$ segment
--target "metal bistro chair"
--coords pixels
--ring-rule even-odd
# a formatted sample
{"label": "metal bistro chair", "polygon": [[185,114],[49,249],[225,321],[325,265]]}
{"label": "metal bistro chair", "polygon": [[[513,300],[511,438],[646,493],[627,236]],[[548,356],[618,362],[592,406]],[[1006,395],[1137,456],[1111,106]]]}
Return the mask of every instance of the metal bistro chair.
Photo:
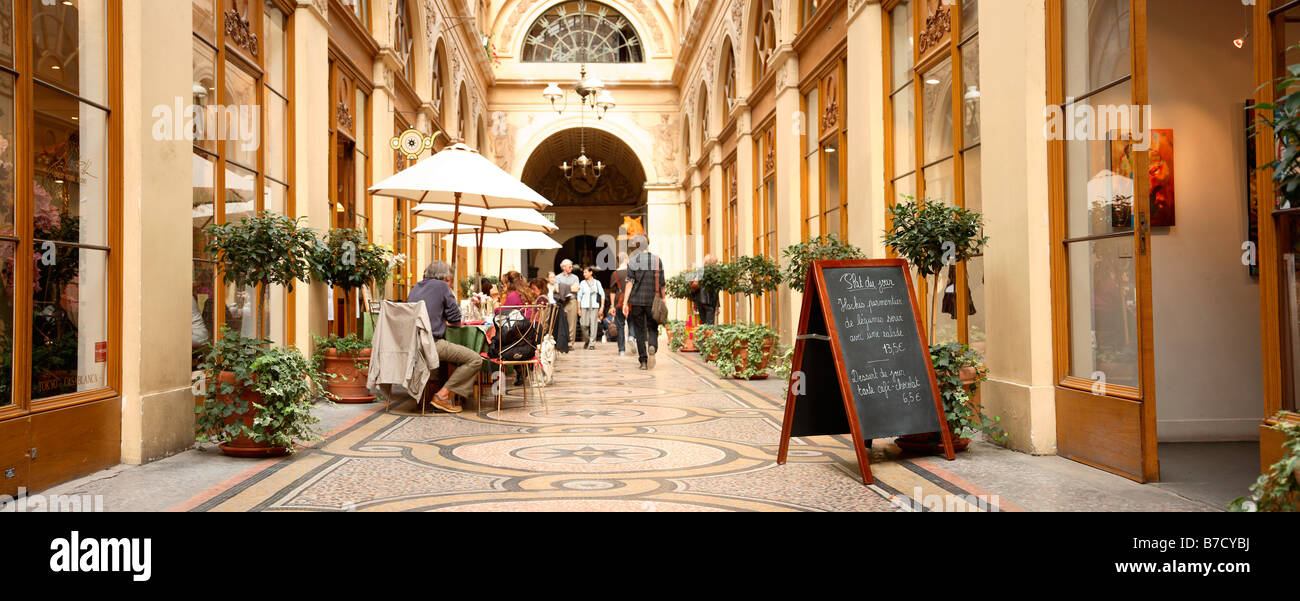
{"label": "metal bistro chair", "polygon": [[[493,322],[496,327],[496,333],[489,346],[495,348],[497,357],[487,357],[487,360],[497,366],[497,375],[493,386],[497,397],[497,413],[501,411],[506,388],[504,369],[508,366],[525,370],[527,380],[523,388],[524,403],[527,407],[529,386],[533,387],[537,395],[543,402],[544,410],[549,414],[549,408],[537,370],[540,365],[540,347],[546,333],[544,328],[548,315],[552,313],[546,305],[500,306],[493,318]],[[508,344],[502,345],[503,331],[502,325],[508,322],[514,311],[520,312],[527,321],[523,334]],[[509,359],[505,357],[521,353],[528,357],[520,359]]]}

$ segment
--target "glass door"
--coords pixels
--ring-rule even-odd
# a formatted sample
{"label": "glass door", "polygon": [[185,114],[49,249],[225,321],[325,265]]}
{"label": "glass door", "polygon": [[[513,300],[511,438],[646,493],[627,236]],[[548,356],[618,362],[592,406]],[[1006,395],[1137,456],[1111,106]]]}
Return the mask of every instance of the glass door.
{"label": "glass door", "polygon": [[1045,130],[1050,147],[1054,341],[1056,384],[1057,447],[1060,455],[1142,482],[1158,480],[1151,324],[1148,177],[1137,176],[1147,172],[1146,99],[1145,0],[1055,0],[1049,3],[1049,121]]}

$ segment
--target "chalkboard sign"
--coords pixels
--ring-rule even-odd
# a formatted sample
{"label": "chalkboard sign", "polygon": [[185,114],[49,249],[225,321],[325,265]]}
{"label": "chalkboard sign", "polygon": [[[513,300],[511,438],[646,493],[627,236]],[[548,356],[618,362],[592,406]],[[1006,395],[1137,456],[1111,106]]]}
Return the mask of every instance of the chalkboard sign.
{"label": "chalkboard sign", "polygon": [[955,458],[927,343],[907,263],[899,258],[882,260],[818,261],[809,270],[792,364],[778,463],[785,463],[791,437],[852,434],[864,483],[870,484],[872,480],[865,444],[874,438],[940,432],[948,460]]}

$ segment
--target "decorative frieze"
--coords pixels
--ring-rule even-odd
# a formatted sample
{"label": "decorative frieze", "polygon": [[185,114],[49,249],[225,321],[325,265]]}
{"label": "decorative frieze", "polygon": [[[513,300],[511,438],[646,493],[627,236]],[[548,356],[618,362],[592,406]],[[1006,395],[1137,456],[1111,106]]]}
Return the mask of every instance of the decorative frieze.
{"label": "decorative frieze", "polygon": [[918,42],[919,52],[923,55],[930,49],[943,41],[951,31],[951,6],[940,0],[932,0],[934,10],[925,18],[925,22],[920,34]]}
{"label": "decorative frieze", "polygon": [[224,29],[226,37],[254,57],[258,56],[259,48],[258,36],[251,31],[251,23],[236,9],[232,7],[224,13]]}

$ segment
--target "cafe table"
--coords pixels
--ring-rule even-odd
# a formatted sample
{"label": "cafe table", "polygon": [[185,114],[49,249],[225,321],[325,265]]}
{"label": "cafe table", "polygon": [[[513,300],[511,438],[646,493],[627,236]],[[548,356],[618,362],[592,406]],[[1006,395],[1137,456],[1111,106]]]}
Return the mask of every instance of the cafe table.
{"label": "cafe table", "polygon": [[[490,326],[486,324],[480,325],[462,325],[456,326],[448,325],[444,337],[447,341],[470,349],[481,354],[487,350],[487,339],[486,334]],[[488,374],[495,370],[492,363],[485,360],[480,368],[483,373]]]}

